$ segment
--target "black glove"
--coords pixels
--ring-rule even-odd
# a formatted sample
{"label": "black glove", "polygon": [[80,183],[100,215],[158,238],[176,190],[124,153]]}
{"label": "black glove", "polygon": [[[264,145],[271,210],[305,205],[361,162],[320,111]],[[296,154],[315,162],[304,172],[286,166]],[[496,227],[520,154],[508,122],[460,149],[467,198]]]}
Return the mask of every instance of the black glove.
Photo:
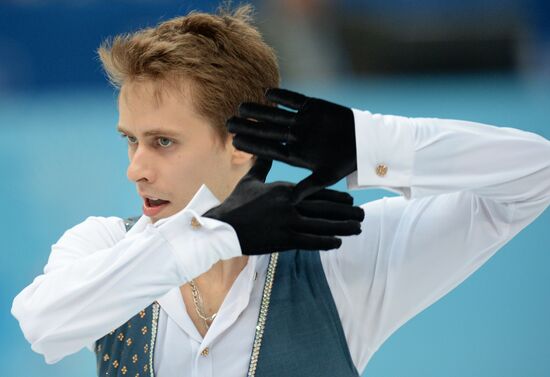
{"label": "black glove", "polygon": [[239,182],[231,194],[220,205],[209,210],[203,216],[226,222],[236,230],[243,255],[255,255],[295,249],[314,250],[327,250],[337,248],[341,245],[341,240],[334,235],[347,236],[361,233],[361,222],[365,216],[362,208],[353,206],[353,199],[349,194],[327,189],[323,189],[295,205],[291,203],[293,184],[285,182],[264,183],[272,164],[271,160],[259,158],[250,170]]}
{"label": "black glove", "polygon": [[293,194],[293,202],[296,203],[312,193],[337,182],[357,169],[354,116],[351,109],[320,99],[307,97],[303,95],[283,89],[273,88],[266,91],[266,98],[272,102],[298,111],[292,112],[276,107],[252,103],[243,103],[239,108],[239,117],[232,117],[227,121],[228,131],[236,134],[232,144],[238,149],[261,157],[275,159],[296,166],[312,170],[312,174],[297,184]]}

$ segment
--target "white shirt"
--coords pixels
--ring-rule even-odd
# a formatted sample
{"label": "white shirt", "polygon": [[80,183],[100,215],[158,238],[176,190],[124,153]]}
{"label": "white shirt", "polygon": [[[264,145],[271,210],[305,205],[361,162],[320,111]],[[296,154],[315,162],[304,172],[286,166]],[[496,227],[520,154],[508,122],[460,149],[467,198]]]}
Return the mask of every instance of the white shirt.
{"label": "white shirt", "polygon": [[[482,265],[521,230],[537,218],[550,205],[550,141],[536,134],[516,129],[464,121],[374,114],[354,109],[359,170],[347,177],[347,189],[383,188],[401,194],[361,204],[365,214],[361,235],[344,237],[340,250],[321,251],[321,260],[341,321],[354,364],[361,374],[370,359],[388,337],[407,321],[452,290]],[[252,256],[233,284],[205,338],[201,337],[188,316],[178,287],[208,270],[215,261],[242,255],[235,231],[229,224],[199,216],[219,202],[204,184],[185,209],[152,225],[148,216],[142,216],[127,234],[121,218],[92,216],[65,232],[53,247],[43,273],[15,297],[11,310],[33,350],[44,355],[46,363],[52,364],[86,346],[93,351],[93,342],[121,325],[156,299],[161,305],[154,363],[158,377],[244,376],[247,372],[269,255]],[[197,229],[189,225],[193,216],[203,225]],[[200,356],[204,347],[209,347],[208,356]]]}

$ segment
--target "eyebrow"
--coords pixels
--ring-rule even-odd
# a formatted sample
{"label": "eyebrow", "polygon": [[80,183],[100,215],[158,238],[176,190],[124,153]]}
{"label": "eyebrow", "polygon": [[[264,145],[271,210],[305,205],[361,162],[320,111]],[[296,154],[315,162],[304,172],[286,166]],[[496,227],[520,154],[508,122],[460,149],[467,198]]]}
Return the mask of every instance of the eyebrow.
{"label": "eyebrow", "polygon": [[[175,137],[181,135],[180,133],[174,130],[158,129],[154,129],[146,131],[142,134],[147,137],[152,136],[157,136],[162,135]],[[117,126],[117,131],[123,133],[128,134],[131,133],[120,126]]]}

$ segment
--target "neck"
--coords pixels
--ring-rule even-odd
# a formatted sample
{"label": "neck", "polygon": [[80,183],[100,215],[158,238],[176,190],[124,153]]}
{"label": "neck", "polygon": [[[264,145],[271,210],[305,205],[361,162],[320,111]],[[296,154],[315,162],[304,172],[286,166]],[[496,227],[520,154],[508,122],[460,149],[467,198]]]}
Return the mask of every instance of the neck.
{"label": "neck", "polygon": [[221,260],[217,262],[207,271],[193,280],[202,287],[209,288],[228,289],[231,287],[234,281],[247,264],[248,260],[248,256],[241,256],[225,260]]}
{"label": "neck", "polygon": [[[244,255],[242,256],[218,261],[207,271],[193,280],[203,287],[217,287],[221,289],[229,290],[236,278],[246,265],[248,261],[248,255]],[[246,167],[238,166],[236,171],[233,174],[227,185],[220,187],[215,187],[211,189],[213,193],[218,199],[221,202],[225,201],[234,189],[240,180],[250,168],[252,165],[251,163]],[[228,139],[229,144],[231,139]]]}

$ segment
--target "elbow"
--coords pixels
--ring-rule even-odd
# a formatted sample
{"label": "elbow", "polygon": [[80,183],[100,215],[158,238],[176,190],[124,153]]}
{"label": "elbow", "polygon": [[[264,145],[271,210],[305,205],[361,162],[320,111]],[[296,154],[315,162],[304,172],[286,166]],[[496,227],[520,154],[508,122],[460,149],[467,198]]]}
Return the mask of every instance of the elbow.
{"label": "elbow", "polygon": [[25,338],[31,345],[37,341],[41,337],[38,317],[26,304],[24,298],[22,296],[24,292],[22,292],[14,298],[11,309],[11,313],[17,320]]}
{"label": "elbow", "polygon": [[54,349],[48,345],[47,339],[49,339],[51,334],[47,334],[46,331],[48,327],[41,318],[45,318],[40,313],[35,310],[31,310],[25,303],[23,298],[20,293],[13,301],[10,313],[16,318],[18,322],[24,337],[30,344],[33,351],[42,355],[43,355],[47,364],[55,364],[63,358],[53,354],[47,350]]}

